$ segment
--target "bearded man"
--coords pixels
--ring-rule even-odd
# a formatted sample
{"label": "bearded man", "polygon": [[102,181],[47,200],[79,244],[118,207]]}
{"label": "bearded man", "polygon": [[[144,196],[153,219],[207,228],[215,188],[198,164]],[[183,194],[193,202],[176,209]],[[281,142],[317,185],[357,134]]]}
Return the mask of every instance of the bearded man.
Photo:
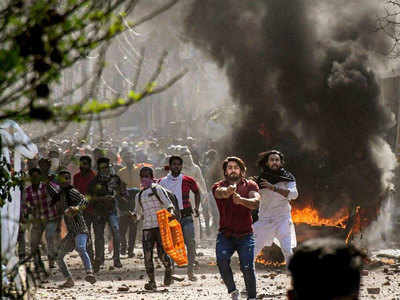
{"label": "bearded man", "polygon": [[223,168],[225,179],[214,184],[212,191],[217,204],[220,215],[220,220],[219,231],[216,243],[216,250],[217,264],[222,278],[232,299],[236,300],[239,299],[239,292],[236,288],[230,263],[231,258],[235,251],[238,252],[240,265],[249,299],[256,299],[256,281],[254,269],[254,236],[253,232],[251,211],[259,207],[260,194],[258,192],[258,187],[256,183],[250,180],[245,179],[246,167],[243,161],[237,157],[227,157],[223,163]]}
{"label": "bearded man", "polygon": [[260,154],[259,166],[262,170],[261,174],[257,179],[257,184],[259,185],[261,197],[259,209],[259,219],[254,225],[254,229],[256,241],[255,246],[255,258],[264,246],[270,246],[275,238],[278,240],[286,262],[286,264],[293,253],[293,248],[296,247],[296,237],[293,222],[291,216],[291,208],[290,201],[295,200],[298,196],[295,177],[289,172],[283,168],[284,162],[284,155],[279,151],[275,150],[271,150]]}

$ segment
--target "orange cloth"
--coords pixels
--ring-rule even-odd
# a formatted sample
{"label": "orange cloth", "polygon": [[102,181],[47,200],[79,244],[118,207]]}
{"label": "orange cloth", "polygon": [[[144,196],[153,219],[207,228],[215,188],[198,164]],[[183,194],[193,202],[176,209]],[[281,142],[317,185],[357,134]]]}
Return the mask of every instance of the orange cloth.
{"label": "orange cloth", "polygon": [[182,230],[180,223],[176,220],[169,221],[169,217],[171,217],[171,215],[165,208],[157,212],[157,217],[159,225],[160,231],[163,247],[165,251],[174,261],[178,266],[187,265],[188,263],[188,259],[184,242],[184,238]]}

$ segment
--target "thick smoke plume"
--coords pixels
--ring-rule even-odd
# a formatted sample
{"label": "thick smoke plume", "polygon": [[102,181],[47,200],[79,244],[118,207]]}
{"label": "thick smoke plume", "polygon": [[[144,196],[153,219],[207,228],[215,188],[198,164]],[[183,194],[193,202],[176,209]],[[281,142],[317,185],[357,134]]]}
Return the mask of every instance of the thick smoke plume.
{"label": "thick smoke plume", "polygon": [[395,158],[384,138],[385,133],[392,124],[392,116],[380,102],[380,89],[372,66],[387,49],[388,45],[384,35],[375,30],[375,19],[379,9],[375,1],[359,0],[350,1],[274,0],[262,1],[216,0],[197,0],[191,5],[185,24],[186,33],[194,44],[209,54],[218,65],[224,68],[229,79],[232,99],[240,105],[243,115],[235,126],[231,142],[225,152],[242,156],[250,163],[255,164],[257,153],[272,148],[279,148],[287,155],[288,167],[296,176],[303,200],[312,198],[316,206],[327,216],[344,206],[359,205],[372,208],[377,207],[392,177],[392,172],[395,166]]}

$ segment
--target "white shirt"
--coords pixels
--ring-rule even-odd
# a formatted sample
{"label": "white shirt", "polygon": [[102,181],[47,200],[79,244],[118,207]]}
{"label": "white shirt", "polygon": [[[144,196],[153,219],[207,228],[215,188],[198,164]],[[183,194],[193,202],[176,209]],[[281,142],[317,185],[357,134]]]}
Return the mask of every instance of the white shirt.
{"label": "white shirt", "polygon": [[173,193],[176,197],[178,201],[178,205],[180,210],[184,209],[183,208],[182,188],[183,174],[178,175],[180,176],[174,177],[170,172],[166,177],[162,178],[159,183],[160,185]]}
{"label": "white shirt", "polygon": [[[163,187],[158,184],[153,183],[152,187],[156,189],[158,195],[163,203],[161,203],[153,193],[151,188],[142,191],[136,195],[135,200],[135,213],[138,219],[142,216],[143,218],[143,229],[145,230],[147,229],[158,228],[159,226],[156,212],[162,209],[173,207],[172,203],[168,197]],[[139,204],[139,195],[141,192],[141,200]]]}
{"label": "white shirt", "polygon": [[264,188],[259,190],[261,196],[259,210],[259,218],[262,219],[277,217],[290,214],[291,212],[291,206],[289,202],[290,200],[294,200],[298,197],[298,193],[295,180],[288,182],[280,182],[274,185],[278,187],[278,188],[287,189],[290,191],[287,197],[285,197],[280,194],[269,189]]}

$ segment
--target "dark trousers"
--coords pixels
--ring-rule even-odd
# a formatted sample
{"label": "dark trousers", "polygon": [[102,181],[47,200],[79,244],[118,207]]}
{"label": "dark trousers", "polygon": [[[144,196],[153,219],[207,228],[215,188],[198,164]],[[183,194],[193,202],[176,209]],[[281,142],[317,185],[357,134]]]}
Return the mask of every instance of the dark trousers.
{"label": "dark trousers", "polygon": [[143,235],[142,242],[144,255],[145,269],[150,281],[155,281],[154,267],[153,258],[153,252],[154,246],[156,243],[158,257],[163,264],[167,272],[171,272],[171,267],[172,263],[169,257],[164,250],[162,246],[162,242],[159,228],[152,228],[154,229],[143,230]]}
{"label": "dark trousers", "polygon": [[112,231],[114,252],[113,253],[113,257],[114,261],[120,261],[120,242],[119,223],[117,214],[112,214],[108,216],[97,216],[94,223],[95,243],[95,256],[96,256],[95,260],[98,266],[104,263],[104,248],[105,244],[104,233],[106,223],[108,222]]}
{"label": "dark trousers", "polygon": [[228,290],[228,294],[236,290],[236,286],[234,280],[232,270],[230,266],[231,258],[235,251],[237,251],[239,256],[240,266],[245,283],[246,289],[248,294],[248,298],[256,298],[256,280],[254,268],[254,253],[255,241],[253,233],[242,237],[226,237],[220,232],[217,237],[216,250],[217,264],[222,278]]}
{"label": "dark trousers", "polygon": [[94,216],[93,214],[86,212],[84,212],[83,216],[88,229],[88,234],[87,251],[90,258],[92,265],[94,261],[94,254],[92,238],[92,226],[94,227],[95,214]]}
{"label": "dark trousers", "polygon": [[127,247],[127,243],[126,234],[128,231],[128,254],[132,254],[135,247],[136,238],[137,232],[137,223],[132,220],[129,216],[121,216],[119,220],[120,232],[121,250],[121,254],[125,254]]}
{"label": "dark trousers", "polygon": [[49,263],[55,262],[56,259],[58,243],[56,242],[60,239],[57,236],[57,232],[58,220],[51,220],[53,221],[37,222],[33,223],[31,230],[31,254],[34,258],[35,267],[40,268],[43,264],[41,260],[41,256],[39,248],[41,241],[43,232],[45,232],[47,245],[47,251]]}
{"label": "dark trousers", "polygon": [[20,223],[17,240],[18,244],[18,255],[20,260],[22,260],[25,258],[26,254],[26,239],[25,237],[26,225],[22,223]]}

